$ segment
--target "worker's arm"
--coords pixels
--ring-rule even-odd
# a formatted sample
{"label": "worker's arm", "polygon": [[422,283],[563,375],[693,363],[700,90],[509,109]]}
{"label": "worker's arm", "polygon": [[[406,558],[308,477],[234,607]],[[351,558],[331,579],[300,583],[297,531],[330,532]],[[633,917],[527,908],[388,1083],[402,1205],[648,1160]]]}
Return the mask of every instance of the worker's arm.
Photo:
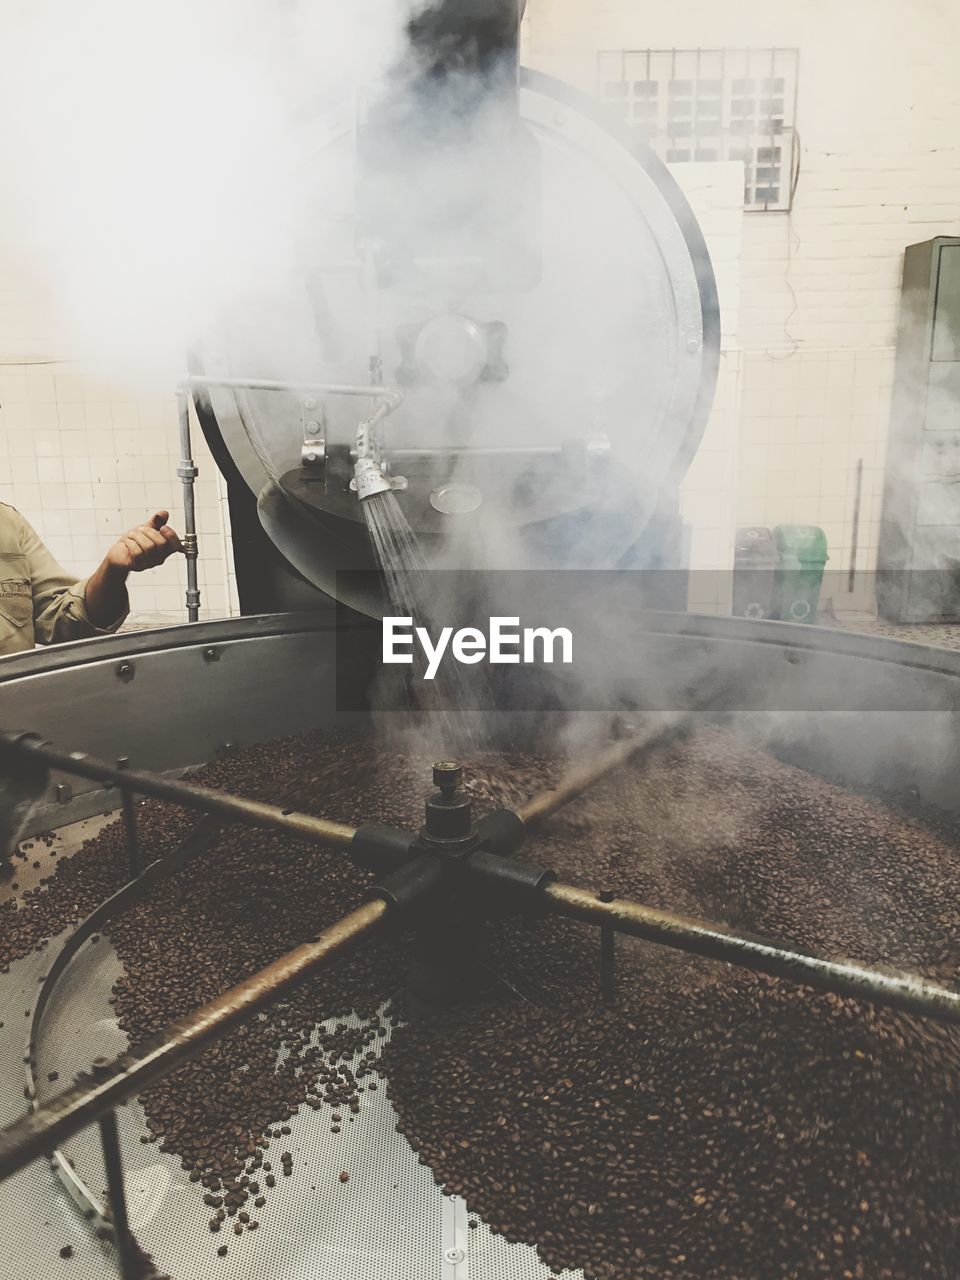
{"label": "worker's arm", "polygon": [[130,610],[125,583],[129,572],[144,570],[160,563],[181,548],[177,536],[166,524],[168,513],[159,510],[149,522],[126,533],[111,547],[102,563],[89,579],[79,581],[62,569],[26,520],[22,520],[21,549],[28,562],[33,603],[35,639],[42,644],[53,644],[117,631]]}
{"label": "worker's arm", "polygon": [[182,550],[178,535],[166,524],[170,514],[164,510],[155,512],[151,520],[128,531],[110,548],[101,564],[85,583],[86,612],[94,626],[102,630],[110,629],[114,619],[126,617],[129,607],[126,584],[129,573],[142,571],[159,566],[173,554]]}

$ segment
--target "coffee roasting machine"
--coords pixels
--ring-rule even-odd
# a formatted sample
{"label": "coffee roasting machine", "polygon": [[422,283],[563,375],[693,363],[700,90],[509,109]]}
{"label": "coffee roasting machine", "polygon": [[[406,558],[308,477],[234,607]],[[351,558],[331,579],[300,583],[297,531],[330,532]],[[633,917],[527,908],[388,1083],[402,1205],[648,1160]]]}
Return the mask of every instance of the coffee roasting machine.
{"label": "coffee roasting machine", "polygon": [[[763,944],[635,902],[601,900],[524,857],[523,839],[560,808],[642,753],[657,752],[686,730],[696,716],[721,716],[741,736],[842,784],[911,787],[919,797],[959,813],[960,656],[885,640],[744,620],[652,613],[631,620],[631,666],[619,688],[634,711],[658,694],[655,728],[604,744],[554,789],[514,808],[472,806],[456,762],[439,762],[421,831],[383,826],[372,811],[360,825],[285,810],[182,781],[183,772],[231,750],[342,722],[336,691],[337,635],[323,613],[283,613],[337,593],[338,570],[374,566],[362,506],[383,492],[395,495],[430,564],[486,544],[486,532],[509,527],[525,567],[657,567],[678,564],[677,485],[700,440],[714,388],[720,336],[712,274],[693,216],[666,171],[650,155],[637,158],[572,91],[516,67],[518,8],[443,3],[412,29],[418,76],[398,78],[391,95],[363,114],[336,110],[322,126],[325,145],[343,150],[355,205],[324,230],[324,255],[304,290],[197,354],[189,386],[219,464],[227,475],[241,595],[256,616],[101,638],[7,659],[0,670],[0,771],[5,840],[52,831],[91,816],[121,810],[130,862],[130,882],[75,929],[17,961],[0,977],[0,1278],[49,1280],[66,1239],[76,1241],[70,1274],[78,1280],[151,1275],[200,1280],[210,1275],[202,1225],[183,1215],[188,1190],[178,1160],[141,1145],[142,1116],[134,1099],[145,1088],[281,998],[334,959],[416,911],[422,929],[445,918],[451,903],[479,902],[496,915],[555,912],[601,932],[598,1000],[615,998],[615,934],[643,939],[952,1024],[960,1023],[960,995],[911,979]],[[211,822],[286,832],[376,872],[377,887],[362,908],[129,1053],[108,1001],[120,964],[108,945],[87,945],[151,886],[204,852],[193,836],[147,867],[138,840],[136,798],[165,799]],[[354,1138],[368,1145],[371,1174],[365,1189],[322,1218],[304,1199],[284,1227],[282,1243],[264,1241],[224,1263],[223,1275],[350,1280],[386,1274],[399,1280],[542,1280],[547,1274],[532,1250],[467,1229],[459,1198],[444,1197],[397,1133],[383,1094],[363,1112]],[[476,190],[466,206],[484,214],[428,221],[417,201],[462,142],[463,112],[449,113],[451,136],[427,138],[418,106],[436,114],[445,94],[476,78],[474,112],[486,118],[504,167],[476,183],[517,198],[492,214]],[[267,332],[285,334],[300,319],[313,336],[297,369],[279,349],[272,369],[250,368]],[[318,331],[342,353],[336,377],[317,376],[310,361]],[[338,1159],[309,1115],[297,1118],[300,1138],[321,1162]],[[569,227],[591,230],[593,248],[571,261]],[[362,592],[345,601],[361,613],[378,614],[383,598]],[[399,152],[420,166],[416,181],[390,161]],[[615,328],[592,309],[605,298]]]}
{"label": "coffee roasting machine", "polygon": [[228,481],[241,608],[245,614],[317,606],[317,591],[342,597],[364,613],[379,612],[375,591],[336,577],[338,571],[376,567],[363,506],[392,491],[429,568],[680,568],[683,556],[677,488],[699,444],[712,403],[719,361],[719,313],[713,272],[701,231],[673,178],[652,152],[626,146],[594,103],[556,80],[519,67],[517,4],[445,0],[412,24],[409,57],[376,100],[325,112],[304,140],[305,155],[337,187],[333,209],[326,187],[302,283],[236,319],[194,355],[191,385],[207,440]]}

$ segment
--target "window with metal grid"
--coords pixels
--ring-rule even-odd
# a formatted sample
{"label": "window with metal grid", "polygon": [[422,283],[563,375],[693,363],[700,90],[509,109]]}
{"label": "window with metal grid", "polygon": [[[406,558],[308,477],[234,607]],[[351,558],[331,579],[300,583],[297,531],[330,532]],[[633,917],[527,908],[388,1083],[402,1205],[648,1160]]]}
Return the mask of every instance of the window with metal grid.
{"label": "window with metal grid", "polygon": [[599,94],[629,126],[668,163],[689,161],[742,160],[745,172],[744,206],[748,210],[788,210],[791,206],[796,145],[796,112],[799,52],[795,49],[673,50],[612,51],[600,53]]}

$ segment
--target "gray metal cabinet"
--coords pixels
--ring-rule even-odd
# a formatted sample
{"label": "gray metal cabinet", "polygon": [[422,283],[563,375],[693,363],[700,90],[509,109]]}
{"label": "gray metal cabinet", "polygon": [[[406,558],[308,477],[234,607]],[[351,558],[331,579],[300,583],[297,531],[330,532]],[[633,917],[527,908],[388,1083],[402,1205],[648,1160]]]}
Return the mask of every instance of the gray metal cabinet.
{"label": "gray metal cabinet", "polygon": [[930,241],[906,248],[898,344],[879,548],[877,594],[881,616],[895,622],[960,621],[960,238],[937,237]]}

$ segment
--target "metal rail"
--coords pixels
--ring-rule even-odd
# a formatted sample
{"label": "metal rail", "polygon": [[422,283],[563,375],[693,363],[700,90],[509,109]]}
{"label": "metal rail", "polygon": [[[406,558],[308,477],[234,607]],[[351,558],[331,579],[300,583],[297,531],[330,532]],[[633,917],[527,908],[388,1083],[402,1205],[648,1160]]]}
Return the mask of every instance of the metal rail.
{"label": "metal rail", "polygon": [[[390,448],[390,460],[450,458],[458,459],[516,457],[555,457],[578,450],[593,457],[607,457],[611,452],[611,445],[606,436],[566,440],[560,445],[522,446],[456,446],[431,448],[413,447]],[[351,458],[357,453],[354,448],[351,452]]]}
{"label": "metal rail", "polygon": [[173,1024],[143,1048],[124,1055],[96,1073],[92,1079],[73,1086],[0,1133],[0,1181],[9,1176],[26,1163],[52,1150],[122,1101],[143,1091],[154,1081],[200,1053],[208,1045],[274,1002],[337,956],[349,950],[382,926],[391,908],[383,899],[372,900],[321,932],[314,941],[299,946],[183,1020]]}
{"label": "metal rail", "polygon": [[[334,956],[349,949],[382,925],[390,909],[385,900],[375,899],[323,932],[314,942],[300,946],[167,1031],[141,1051],[121,1057],[91,1080],[69,1089],[0,1134],[0,1181],[30,1161],[51,1150],[121,1101],[137,1093],[276,1000]],[[551,881],[541,888],[544,906],[560,915],[707,958],[724,961],[824,991],[836,993],[954,1025],[960,1025],[960,994],[903,974],[889,974],[848,963],[832,962],[749,939],[714,926],[619,898],[606,902],[590,891]]]}
{"label": "metal rail", "polygon": [[153,773],[118,767],[84,753],[62,751],[30,735],[0,734],[0,758],[31,758],[48,768],[107,784],[126,792],[151,796],[206,813],[260,827],[284,831],[299,838],[331,848],[348,850],[356,834],[356,828],[338,822],[288,810],[180,780],[167,778]]}
{"label": "metal rail", "polygon": [[244,390],[285,391],[332,395],[380,398],[392,394],[387,387],[373,385],[333,384],[313,382],[287,381],[258,378],[243,378],[200,375],[189,375],[184,381],[184,386],[201,389],[216,388]]}
{"label": "metal rail", "polygon": [[912,1013],[951,1025],[960,1025],[960,993],[902,974],[890,973],[845,962],[833,962],[747,938],[713,925],[655,909],[622,898],[606,902],[590,891],[552,881],[542,889],[546,905],[558,914],[596,926],[614,930],[709,959],[724,961],[792,982]]}
{"label": "metal rail", "polygon": [[515,811],[527,829],[534,830],[556,812],[611,772],[626,764],[640,753],[669,745],[674,740],[688,731],[688,723],[685,719],[671,724],[646,738],[633,736],[613,744],[591,759],[586,764],[567,773],[558,783],[556,787],[537,794],[518,807]]}
{"label": "metal rail", "polygon": [[[40,1043],[40,1030],[46,1009],[62,977],[82,947],[93,934],[103,932],[108,923],[146,896],[147,892],[161,880],[181,869],[191,860],[207,849],[220,830],[220,823],[208,816],[203,818],[181,844],[149,865],[141,873],[99,906],[65,939],[39,989],[31,1015],[24,1062],[27,1096],[33,1100],[37,1095],[35,1047]],[[53,1166],[68,1193],[86,1216],[103,1228],[113,1225],[106,1208],[79,1175],[63,1152],[56,1150],[52,1154]]]}
{"label": "metal rail", "polygon": [[198,580],[198,561],[199,557],[195,502],[195,485],[198,469],[192,455],[189,393],[185,386],[179,389],[177,394],[181,458],[178,468],[178,475],[182,481],[184,508],[184,531],[182,546],[186,562],[187,583],[186,600],[188,620],[193,623],[199,621],[200,595]]}

